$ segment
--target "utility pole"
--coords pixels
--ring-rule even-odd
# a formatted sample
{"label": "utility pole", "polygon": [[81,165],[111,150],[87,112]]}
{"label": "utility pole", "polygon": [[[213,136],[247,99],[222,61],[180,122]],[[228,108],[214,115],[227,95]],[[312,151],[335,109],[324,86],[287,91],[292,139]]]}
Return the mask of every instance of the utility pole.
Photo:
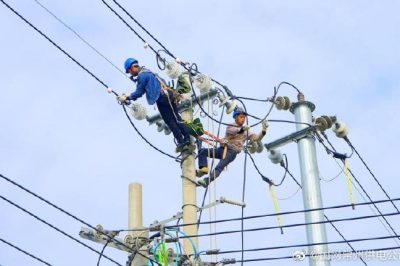
{"label": "utility pole", "polygon": [[[304,209],[318,209],[323,207],[321,193],[319,173],[317,162],[316,153],[315,141],[313,137],[313,132],[321,128],[321,124],[312,122],[312,112],[315,108],[314,104],[305,100],[303,94],[299,93],[297,102],[290,105],[289,99],[286,100],[281,97],[275,104],[279,110],[289,110],[295,115],[296,127],[297,131],[274,141],[264,145],[266,149],[272,152],[279,147],[293,142],[297,142],[301,174],[302,191],[303,195]],[[328,245],[314,245],[309,247],[308,253],[310,266],[330,266],[329,258],[327,258]],[[308,244],[321,243],[327,243],[327,238],[325,224],[315,224],[306,226]],[[320,211],[305,212],[305,223],[316,223],[324,221],[324,213],[321,209]],[[282,157],[273,163],[282,162]]]}
{"label": "utility pole", "polygon": [[[182,152],[182,161],[181,165],[182,171],[182,198],[183,202],[182,206],[183,218],[183,223],[186,224],[197,223],[197,209],[196,186],[195,182],[196,177],[195,172],[195,160],[194,147],[189,148],[185,148]],[[191,225],[189,226],[183,226],[183,232],[187,235],[198,235],[198,229],[197,225]],[[191,243],[189,239],[185,238],[183,242],[183,247],[186,254],[194,254],[195,250],[193,250]],[[193,112],[191,108],[182,112],[182,119],[190,121],[192,120]],[[196,249],[198,249],[198,238],[193,236],[192,241]]]}
{"label": "utility pole", "polygon": [[[142,206],[142,185],[138,183],[130,183],[129,186],[129,191],[128,214],[128,229],[144,229],[143,225]],[[140,241],[148,238],[148,231],[142,230],[144,231],[132,231],[128,233],[131,235],[134,242],[139,241],[136,243],[144,243]],[[148,261],[145,257],[140,255],[135,255],[131,265],[134,266],[140,266],[147,265]],[[147,254],[146,245],[139,245],[143,247],[141,248],[137,247],[142,254]]]}
{"label": "utility pole", "polygon": [[[297,143],[300,163],[302,188],[304,207],[306,209],[317,209],[323,207],[321,193],[319,173],[316,155],[316,150],[315,141],[311,134],[307,134],[302,138],[298,139]],[[314,104],[304,100],[304,95],[299,94],[298,98],[298,102],[292,104],[290,111],[295,114],[296,128],[299,132],[312,124],[312,112],[315,108]],[[325,224],[306,225],[308,243],[327,243],[327,238]],[[324,219],[324,214],[322,210],[319,211],[305,212],[305,222],[308,223],[322,222]],[[310,255],[309,264],[311,266],[330,266],[330,261],[325,255],[314,257]],[[318,254],[326,254],[328,251],[328,245],[318,245],[309,247],[309,255]]]}

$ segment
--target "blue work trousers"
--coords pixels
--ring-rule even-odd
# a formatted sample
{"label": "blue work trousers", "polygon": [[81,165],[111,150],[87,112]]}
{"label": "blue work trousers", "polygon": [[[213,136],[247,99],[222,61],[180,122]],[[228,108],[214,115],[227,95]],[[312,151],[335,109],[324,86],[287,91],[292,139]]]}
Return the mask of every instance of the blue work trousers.
{"label": "blue work trousers", "polygon": [[178,144],[188,141],[190,141],[190,134],[185,126],[182,121],[183,121],[177,109],[177,107],[174,101],[172,92],[168,91],[168,97],[163,91],[160,95],[156,103],[161,116],[164,121],[172,132]]}
{"label": "blue work trousers", "polygon": [[207,157],[213,158],[220,159],[219,163],[217,165],[214,170],[210,173],[210,177],[209,178],[210,182],[217,178],[221,173],[225,167],[235,159],[237,155],[237,152],[232,149],[228,148],[227,147],[227,152],[225,157],[226,158],[222,159],[223,155],[224,147],[220,147],[218,148],[209,148],[211,149],[204,148],[199,150],[198,155],[198,160],[199,168],[208,167],[207,164]]}

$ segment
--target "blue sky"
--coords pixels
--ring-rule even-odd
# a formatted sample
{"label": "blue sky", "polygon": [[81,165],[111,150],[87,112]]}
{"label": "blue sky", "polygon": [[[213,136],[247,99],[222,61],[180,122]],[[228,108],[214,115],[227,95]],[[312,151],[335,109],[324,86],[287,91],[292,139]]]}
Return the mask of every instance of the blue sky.
{"label": "blue sky", "polygon": [[[392,197],[399,197],[397,159],[400,146],[398,141],[399,79],[400,56],[398,45],[400,40],[398,11],[400,4],[396,1],[245,1],[120,1],[124,6],[175,54],[185,61],[197,63],[200,70],[227,85],[237,95],[259,98],[271,97],[274,87],[282,81],[294,83],[317,108],[314,115],[335,115],[350,127],[349,137]],[[0,172],[13,179],[92,224],[100,224],[109,229],[127,228],[128,183],[135,182],[143,183],[144,225],[173,216],[181,207],[181,184],[179,164],[151,149],[132,129],[114,98],[103,87],[9,11],[1,5],[0,11],[1,33],[0,66],[1,81],[0,114]],[[166,77],[157,67],[154,55],[99,1],[55,1],[41,0],[44,4],[117,65],[121,68],[126,57],[135,56],[143,64]],[[5,202],[0,202],[0,236],[56,265],[95,265],[97,255],[58,234]],[[119,93],[134,91],[132,83],[86,46],[69,31],[45,12],[32,0],[8,2],[23,15]],[[81,225],[1,180],[0,194],[12,200],[78,238]],[[274,208],[267,189],[249,162],[247,170],[246,215],[272,213]],[[306,236],[304,228],[291,228],[282,236],[278,230],[246,234],[246,248],[306,243]],[[211,196],[241,199],[244,155],[241,154],[217,182]],[[339,223],[338,227],[348,239],[389,234],[376,219],[359,222]],[[325,206],[348,203],[345,176],[341,176],[330,183],[320,182]],[[374,200],[384,199],[384,195],[355,156],[348,163]],[[136,126],[157,146],[173,154],[172,136],[158,133],[155,128],[142,121],[135,121]],[[0,266],[40,264],[0,243]],[[334,161],[326,154],[321,146],[317,146],[320,173],[325,179],[335,176],[340,170]],[[265,153],[255,155],[256,162],[264,174],[279,181],[283,170],[270,162]],[[294,131],[294,125],[271,123],[270,129],[264,141],[268,142]],[[354,210],[326,211],[330,219],[372,214],[369,208],[361,207]],[[217,237],[217,245],[221,250],[240,249],[240,235]],[[288,155],[291,172],[300,180],[296,144],[281,148]],[[291,199],[279,202],[280,211],[303,209],[302,196],[299,192]],[[240,217],[240,209],[230,206],[219,206],[216,211],[218,219]],[[288,256],[295,250],[280,250],[246,254],[246,258]],[[397,245],[393,240],[353,244],[357,250]],[[275,193],[282,198],[296,191],[296,185],[288,179]],[[245,223],[246,228],[277,225],[275,219],[261,219]],[[262,116],[270,107],[264,104],[248,102],[250,113]],[[329,130],[328,135],[340,151],[349,152],[349,148]],[[270,119],[295,119],[290,113],[273,110]],[[107,254],[124,264],[126,255],[108,248]],[[303,215],[283,217],[283,224],[305,221]],[[290,88],[284,86],[279,93],[294,100],[296,95]],[[240,228],[238,223],[217,225],[217,231]],[[327,226],[329,240],[341,240],[331,227]],[[200,249],[207,249],[211,240],[205,237],[200,243]],[[399,232],[399,217],[388,217],[390,221]],[[383,212],[392,212],[394,208],[387,204],[381,206]],[[335,251],[347,249],[343,244],[330,247]],[[288,265],[289,261],[276,261],[273,265]],[[356,192],[356,202],[364,202],[363,198]],[[209,226],[202,226],[201,233],[209,232]],[[199,205],[204,190],[198,189]],[[145,105],[151,115],[157,111]],[[223,257],[240,258],[239,253]],[[382,262],[374,261],[367,265],[382,265]],[[207,220],[210,213],[206,211],[203,219]],[[101,265],[112,265],[104,259]],[[263,262],[250,265],[267,265]],[[232,120],[226,115],[225,122]],[[99,249],[99,245],[88,243]],[[385,262],[394,265],[399,262]]]}

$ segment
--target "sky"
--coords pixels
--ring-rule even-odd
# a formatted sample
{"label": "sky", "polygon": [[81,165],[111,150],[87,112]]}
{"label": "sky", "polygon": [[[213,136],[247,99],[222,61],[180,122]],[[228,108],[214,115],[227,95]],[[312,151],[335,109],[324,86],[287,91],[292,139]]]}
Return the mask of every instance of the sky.
{"label": "sky", "polygon": [[[349,127],[349,138],[392,198],[399,198],[398,163],[399,100],[400,70],[398,1],[204,1],[121,1],[123,6],[171,51],[185,62],[196,63],[200,71],[211,76],[229,87],[235,95],[264,99],[272,96],[274,87],[283,81],[295,84],[316,107],[314,116],[335,115]],[[128,184],[136,182],[143,184],[143,207],[144,225],[168,218],[180,211],[182,205],[181,170],[179,164],[149,147],[133,130],[113,95],[108,94],[105,88],[6,8],[0,4],[0,33],[2,37],[0,53],[0,75],[2,83],[0,102],[0,173],[15,181],[93,225],[101,224],[108,229],[126,229],[128,225]],[[157,66],[154,54],[98,0],[40,1],[122,70],[126,57],[135,57],[143,65],[168,78]],[[32,253],[54,265],[95,265],[98,255],[68,239],[4,201],[0,201],[0,237]],[[136,88],[132,83],[32,0],[6,1],[109,86],[119,93],[130,93]],[[6,182],[0,179],[0,194],[77,238],[82,225]],[[245,216],[274,213],[274,207],[266,185],[248,160],[246,171]],[[241,200],[245,157],[243,153],[221,175],[206,198],[206,204],[222,196],[234,200]],[[305,227],[285,228],[283,236],[278,229],[245,234],[245,249],[307,243]],[[390,234],[376,218],[359,221],[336,223],[337,227],[347,239],[383,236]],[[345,174],[330,182],[320,181],[324,207],[349,203]],[[275,189],[279,200],[279,211],[303,210],[302,196],[292,179],[287,178],[283,184]],[[355,155],[347,162],[373,200],[386,199],[385,195]],[[159,132],[147,122],[132,120],[142,133],[156,146],[174,155],[173,137]],[[241,249],[240,234],[201,238],[199,250],[207,250],[212,245],[222,250]],[[0,266],[42,265],[0,242]],[[320,144],[316,143],[320,176],[324,181],[334,178],[341,170]],[[262,173],[274,180],[281,180],[284,170],[269,161],[266,151],[253,156]],[[217,219],[241,217],[241,208],[229,205],[220,205],[214,210],[204,211],[202,219],[206,221],[216,214]],[[269,130],[263,141],[267,143],[296,131],[293,124],[270,122]],[[354,209],[327,210],[325,214],[331,219],[336,219],[374,214],[368,206]],[[280,149],[288,156],[289,170],[300,180],[297,146],[292,143]],[[291,256],[298,248],[245,253],[245,259]],[[355,250],[399,246],[393,239],[353,243]],[[200,227],[200,233],[240,229],[239,222]],[[246,101],[248,112],[262,117],[269,110],[270,104]],[[246,221],[245,228],[276,226],[278,222],[273,217]],[[249,265],[308,265],[308,261],[279,260],[247,263]],[[338,150],[350,154],[350,148],[330,130],[326,133]],[[106,254],[125,266],[126,254],[107,247]],[[304,223],[304,214],[282,216],[283,224]],[[289,111],[279,111],[274,108],[269,118],[295,120]],[[278,93],[296,101],[296,92],[284,85]],[[342,240],[332,227],[327,225],[328,241]],[[392,216],[387,218],[396,231],[400,231],[400,217]],[[217,133],[218,124],[202,119],[207,130]],[[368,265],[397,265],[398,261],[379,261],[374,259]],[[142,98],[137,101],[147,108],[149,114],[157,114],[156,110]],[[351,262],[332,261],[331,265],[363,265],[359,260]],[[347,251],[347,245],[330,245],[329,251]],[[383,213],[395,212],[391,204],[380,204]],[[355,186],[354,191],[356,202],[366,202]],[[221,109],[206,102],[205,106],[221,115]],[[197,199],[200,207],[204,189],[197,188]],[[240,252],[217,257],[240,259]],[[100,251],[102,245],[81,240]],[[231,115],[225,115],[224,122],[232,122]],[[114,265],[103,258],[100,265]],[[148,42],[158,48],[157,44],[146,36]],[[133,22],[132,26],[145,36]],[[251,130],[259,131],[259,126]]]}

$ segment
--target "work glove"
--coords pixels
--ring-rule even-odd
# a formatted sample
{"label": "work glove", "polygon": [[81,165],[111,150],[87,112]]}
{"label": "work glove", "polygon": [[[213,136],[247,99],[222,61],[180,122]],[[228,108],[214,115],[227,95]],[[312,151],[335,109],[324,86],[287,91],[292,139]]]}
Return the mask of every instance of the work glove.
{"label": "work glove", "polygon": [[246,125],[247,126],[242,126],[238,132],[240,134],[241,134],[249,130],[250,128],[250,127]]}
{"label": "work glove", "polygon": [[117,96],[117,100],[119,104],[128,104],[131,102],[128,100],[128,96],[124,94],[121,94],[123,95]]}
{"label": "work glove", "polygon": [[262,131],[266,132],[266,131],[269,126],[268,120],[263,120],[262,123]]}

